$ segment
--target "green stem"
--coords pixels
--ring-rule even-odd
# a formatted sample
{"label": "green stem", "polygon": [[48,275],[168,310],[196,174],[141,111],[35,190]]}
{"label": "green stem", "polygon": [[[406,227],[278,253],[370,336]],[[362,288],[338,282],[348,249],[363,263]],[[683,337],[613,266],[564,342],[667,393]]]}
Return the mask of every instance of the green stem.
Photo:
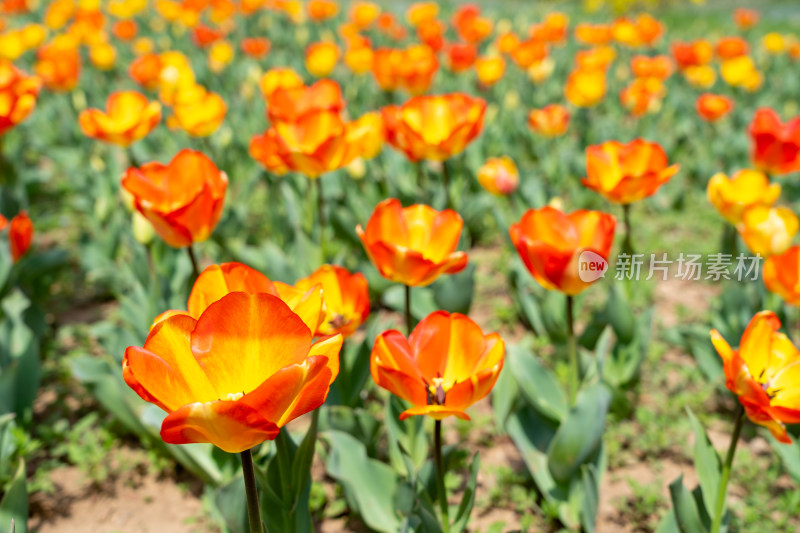
{"label": "green stem", "polygon": [[262,529],[257,491],[255,476],[251,451],[248,449],[240,453],[247,500],[247,505],[250,529],[250,533],[261,533]]}
{"label": "green stem", "polygon": [[405,317],[406,333],[409,337],[413,328],[413,319],[411,311],[411,288],[409,285],[405,285]]}
{"label": "green stem", "polygon": [[197,259],[194,251],[193,244],[186,247],[193,269],[193,282],[199,277],[200,272]]}
{"label": "green stem", "polygon": [[718,490],[714,516],[711,531],[711,533],[719,533],[722,522],[724,511],[727,492],[727,487],[734,457],[744,421],[744,407],[740,402],[734,416],[736,421],[725,461],[723,465],[722,473]]}
{"label": "green stem", "polygon": [[449,513],[446,488],[445,483],[445,472],[442,451],[441,420],[435,420],[434,443],[435,462],[437,478],[438,492],[442,517],[442,524],[444,533],[449,533],[450,524],[449,521]]}
{"label": "green stem", "polygon": [[424,160],[421,160],[416,163],[417,167],[417,177],[418,183],[417,183],[420,194],[423,198],[425,195],[425,189],[427,188],[426,173],[424,165],[425,165]]}
{"label": "green stem", "polygon": [[321,176],[313,180],[316,182],[317,194],[317,215],[319,231],[319,242],[323,263],[326,259],[325,225],[326,223],[324,207],[323,186],[321,181],[322,177]]}
{"label": "green stem", "polygon": [[442,161],[442,169],[443,185],[445,193],[446,204],[445,205],[447,209],[453,209],[453,204],[451,196],[451,186],[450,188],[451,180],[451,175],[449,166],[447,161]]}
{"label": "green stem", "polygon": [[630,220],[630,204],[623,204],[623,218],[625,226],[625,233],[623,245],[623,253],[628,254],[632,256],[634,253],[634,249],[632,243],[632,232]]}
{"label": "green stem", "polygon": [[570,295],[566,295],[566,302],[567,339],[570,365],[569,386],[570,405],[574,405],[576,400],[580,382],[580,371],[578,362],[576,340],[574,330],[574,298]]}

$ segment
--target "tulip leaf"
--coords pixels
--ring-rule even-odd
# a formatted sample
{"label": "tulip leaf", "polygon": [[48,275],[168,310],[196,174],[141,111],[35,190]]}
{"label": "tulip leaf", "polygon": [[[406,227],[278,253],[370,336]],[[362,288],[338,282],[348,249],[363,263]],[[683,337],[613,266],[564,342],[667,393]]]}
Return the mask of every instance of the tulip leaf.
{"label": "tulip leaf", "polygon": [[464,488],[462,499],[455,516],[450,531],[455,533],[459,533],[465,530],[469,522],[474,504],[478,473],[480,468],[480,454],[478,451],[473,458],[470,467],[470,472],[469,477]]}
{"label": "tulip leaf", "polygon": [[348,433],[364,444],[369,455],[374,456],[381,431],[381,424],[372,414],[361,408],[355,409],[338,405],[326,405],[321,408],[320,417],[320,432],[331,429]]}
{"label": "tulip leaf", "polygon": [[8,489],[0,504],[0,526],[4,527],[13,521],[17,533],[27,533],[28,503],[28,497],[26,479],[25,462],[21,459],[19,465]]}
{"label": "tulip leaf", "polygon": [[[413,317],[418,321],[430,314],[438,309],[432,291],[429,287],[411,287],[411,309]],[[383,304],[397,312],[404,313],[405,309],[405,287],[399,284],[395,284],[385,291],[383,295]]]}
{"label": "tulip leaf", "polygon": [[664,516],[659,523],[655,530],[655,533],[681,533],[680,529],[677,522],[674,511],[671,508]]}
{"label": "tulip leaf", "polygon": [[292,486],[296,501],[306,486],[311,484],[311,475],[310,475],[317,439],[319,415],[319,409],[316,409],[311,416],[312,421],[292,460]]}
{"label": "tulip leaf", "polygon": [[[508,362],[501,371],[497,381],[491,392],[491,399],[497,431],[505,432],[505,425],[508,418],[515,408],[519,394],[519,390],[514,373]],[[510,361],[509,357],[507,352],[506,361]],[[507,351],[510,346],[507,345]]]}
{"label": "tulip leaf", "polygon": [[630,344],[634,337],[636,328],[636,320],[630,304],[622,289],[621,284],[616,283],[611,286],[606,307],[606,313],[610,324],[613,328],[619,342],[626,344]]}
{"label": "tulip leaf", "polygon": [[428,439],[424,427],[425,416],[412,416],[403,421],[399,420],[399,416],[407,407],[404,401],[397,397],[392,395],[387,403],[385,419],[385,424],[387,429],[390,460],[396,472],[401,473],[407,469],[401,456],[404,454],[408,455],[417,472],[428,459]]}
{"label": "tulip leaf", "polygon": [[703,520],[697,506],[697,501],[694,495],[687,490],[683,483],[683,476],[682,474],[668,486],[673,504],[673,510],[678,527],[682,533],[704,533],[708,531],[708,527]]}
{"label": "tulip leaf", "polygon": [[555,480],[562,483],[567,483],[587,460],[595,453],[600,445],[611,398],[611,394],[607,386],[600,383],[596,383],[580,391],[576,404],[562,422],[548,447],[548,465],[550,472]]}
{"label": "tulip leaf", "polygon": [[[702,425],[691,410],[687,407],[687,413],[693,430],[695,442],[694,445],[694,462],[700,485],[702,491],[703,499],[706,505],[713,505],[716,500],[721,474],[721,460],[717,452],[711,443]],[[713,508],[707,508],[707,513],[712,514],[714,510]]]}
{"label": "tulip leaf", "polygon": [[325,468],[329,475],[338,481],[344,489],[353,510],[357,512],[369,527],[379,532],[394,533],[399,529],[401,522],[394,510],[395,496],[398,489],[399,479],[390,466],[368,457],[364,445],[353,437],[340,431],[330,430],[320,435],[330,446]]}
{"label": "tulip leaf", "polygon": [[237,476],[226,484],[220,487],[215,491],[213,502],[216,509],[220,515],[230,533],[248,533],[249,525],[246,502],[246,492],[244,482],[242,476]]}
{"label": "tulip leaf", "polygon": [[508,345],[506,356],[509,368],[525,401],[545,416],[555,421],[561,421],[567,414],[567,401],[564,393],[554,374],[540,364],[534,354],[519,345]]}
{"label": "tulip leaf", "polygon": [[462,272],[455,274],[446,276],[442,276],[431,286],[433,291],[434,301],[437,307],[452,313],[468,314],[472,303],[475,285],[475,265],[470,263]]}
{"label": "tulip leaf", "polygon": [[781,459],[783,465],[789,475],[794,479],[796,483],[800,483],[800,441],[796,440],[796,435],[791,444],[781,443],[774,438],[770,432],[765,430],[760,432],[770,443],[772,448]]}
{"label": "tulip leaf", "polygon": [[586,533],[594,533],[595,529],[595,525],[599,502],[599,481],[596,469],[593,464],[586,464],[581,467],[583,495],[582,502],[581,522]]}

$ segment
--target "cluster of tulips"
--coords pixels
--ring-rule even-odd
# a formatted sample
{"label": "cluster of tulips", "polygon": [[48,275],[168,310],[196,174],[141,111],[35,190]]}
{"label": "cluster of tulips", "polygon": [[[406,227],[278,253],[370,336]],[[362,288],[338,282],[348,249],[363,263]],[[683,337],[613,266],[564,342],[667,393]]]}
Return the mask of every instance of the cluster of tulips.
{"label": "cluster of tulips", "polygon": [[[443,210],[421,203],[406,205],[388,193],[392,170],[371,163],[386,195],[354,231],[371,263],[383,278],[404,287],[404,328],[381,331],[372,342],[368,365],[374,383],[405,402],[399,420],[421,415],[433,418],[433,452],[441,531],[464,526],[463,509],[451,509],[444,474],[442,421],[452,416],[469,420],[466,410],[490,394],[506,362],[506,344],[498,333],[487,333],[467,315],[438,309],[414,323],[413,292],[468,267],[468,252],[459,249],[465,222],[456,210],[461,199],[452,174],[453,160],[481,135],[492,116],[492,89],[505,75],[507,59],[539,85],[552,75],[555,64],[550,52],[570,40],[568,16],[552,12],[523,36],[484,15],[476,5],[459,5],[447,25],[436,2],[415,3],[406,10],[407,25],[375,3],[354,2],[338,29],[340,46],[330,31],[320,29],[339,16],[340,4],[329,0],[156,0],[150,29],[180,28],[203,53],[215,77],[230,69],[238,49],[231,41],[237,22],[266,14],[290,21],[322,39],[307,45],[303,61],[313,83],[289,66],[275,66],[253,76],[263,98],[268,124],[249,139],[248,153],[271,180],[292,173],[305,176],[317,186],[316,240],[324,264],[293,284],[279,282],[241,262],[213,262],[198,254],[196,244],[209,240],[222,219],[232,180],[215,162],[219,153],[208,139],[226,123],[227,96],[210,89],[185,53],[171,49],[156,51],[157,42],[138,33],[147,0],[113,0],[105,7],[92,0],[57,0],[46,4],[42,21],[0,29],[0,137],[31,115],[43,91],[68,92],[79,86],[84,51],[95,69],[109,72],[124,54],[132,55],[126,74],[140,89],[111,92],[104,109],[84,108],[75,118],[85,137],[122,148],[126,166],[118,187],[146,244],[154,233],[170,247],[185,250],[194,270],[186,310],[165,310],[153,319],[146,339],[125,351],[120,374],[133,392],[166,412],[159,435],[168,444],[210,443],[226,452],[241,454],[251,533],[263,531],[257,485],[251,450],[278,438],[288,423],[311,412],[310,449],[314,450],[319,413],[344,366],[339,358],[346,340],[357,334],[372,309],[366,276],[329,261],[330,230],[323,186],[337,170],[364,177],[366,161],[378,159],[387,144],[416,168],[421,199],[443,192]],[[729,86],[751,92],[761,89],[765,79],[742,36],[672,43],[670,56],[648,53],[666,32],[662,22],[644,13],[605,24],[576,24],[573,37],[580,47],[563,89],[563,101],[528,111],[527,124],[538,136],[556,138],[567,134],[573,117],[586,124],[588,110],[606,99],[608,78],[620,47],[632,52],[629,84],[619,92],[620,103],[633,118],[658,112],[667,93],[666,81],[677,69],[693,88],[711,89],[719,73]],[[707,198],[733,227],[732,252],[742,242],[754,254],[767,258],[762,272],[766,287],[792,305],[800,305],[800,246],[791,246],[800,222],[790,207],[778,206],[782,187],[771,180],[800,170],[800,116],[785,123],[773,108],[757,109],[749,126],[752,168],[710,178]],[[525,211],[519,220],[504,228],[523,265],[542,288],[564,294],[568,364],[568,409],[575,409],[589,374],[578,350],[575,298],[599,280],[580,276],[580,263],[587,252],[610,263],[618,219],[606,211],[581,209],[566,213],[556,202]],[[735,351],[716,329],[709,335],[723,363],[727,387],[741,400],[733,437],[709,515],[712,533],[723,527],[727,482],[745,415],[784,443],[792,442],[785,425],[800,423],[800,353],[782,332],[777,314],[766,310],[754,315]],[[638,139],[585,144],[585,187],[621,209],[624,231],[622,254],[635,253],[631,205],[656,194],[680,169],[657,141]],[[384,106],[350,118],[346,88],[330,77],[341,62],[353,76],[369,75],[385,97]],[[493,153],[475,173],[480,186],[493,195],[513,197],[523,179],[512,158]],[[167,162],[143,161],[134,146],[160,126],[166,110],[165,126],[194,139]],[[7,234],[14,263],[30,249],[34,227],[24,208],[9,221],[0,213],[0,234]],[[698,95],[695,111],[706,122],[720,121],[735,107],[732,98],[709,92]],[[273,44],[257,30],[253,21],[237,46],[252,61],[269,58]],[[477,97],[466,91],[429,94],[437,75],[465,75],[474,71]],[[800,43],[788,36],[770,32],[761,41],[766,53],[800,59]],[[757,24],[757,12],[737,9],[733,17],[743,32]],[[26,1],[2,0],[0,13],[24,15],[30,11]],[[13,63],[34,49],[32,76]],[[302,480],[309,476],[310,462],[300,465]]]}

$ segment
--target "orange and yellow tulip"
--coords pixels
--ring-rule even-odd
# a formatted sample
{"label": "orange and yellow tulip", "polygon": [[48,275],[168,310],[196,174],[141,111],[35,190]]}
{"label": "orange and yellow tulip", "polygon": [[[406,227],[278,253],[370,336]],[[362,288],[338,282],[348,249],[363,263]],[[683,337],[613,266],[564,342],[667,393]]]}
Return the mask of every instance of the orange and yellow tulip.
{"label": "orange and yellow tulip", "polygon": [[270,40],[264,37],[249,37],[251,38],[246,38],[241,41],[240,46],[243,52],[249,56],[258,59],[264,59],[270,50],[271,46]]}
{"label": "orange and yellow tulip", "polygon": [[766,257],[782,253],[789,248],[800,227],[800,220],[791,210],[785,207],[773,207],[757,205],[743,211],[741,221],[737,226],[737,230],[751,252]]}
{"label": "orange and yellow tulip", "polygon": [[504,196],[513,193],[517,188],[519,184],[519,175],[517,167],[511,158],[507,156],[495,157],[487,159],[483,165],[478,169],[477,178],[481,186],[488,192],[497,196]]}
{"label": "orange and yellow tulip", "polygon": [[528,210],[519,222],[512,224],[509,233],[512,241],[526,267],[539,284],[550,290],[557,290],[571,296],[577,295],[588,287],[594,281],[583,281],[580,276],[581,256],[584,252],[591,252],[607,261],[612,247],[617,220],[612,215],[596,211],[580,210],[567,214],[553,207],[547,206],[542,208]]}
{"label": "orange and yellow tulip", "polygon": [[734,108],[734,101],[726,96],[709,93],[704,93],[699,96],[696,101],[696,111],[700,117],[709,122],[715,122],[728,114]]}
{"label": "orange and yellow tulip", "polygon": [[337,2],[330,0],[310,0],[307,5],[307,10],[309,17],[316,22],[320,22],[335,17],[339,11],[339,6]]}
{"label": "orange and yellow tulip", "polygon": [[722,61],[720,68],[721,78],[732,87],[739,87],[751,92],[758,90],[762,86],[764,79],[763,74],[758,70],[753,60],[750,56],[745,55]]}
{"label": "orange and yellow tulip", "polygon": [[762,275],[767,289],[780,296],[789,304],[795,306],[800,306],[800,246],[794,246],[779,254],[773,255],[767,258],[764,264]]}
{"label": "orange and yellow tulip", "polygon": [[188,134],[195,137],[205,137],[210,135],[218,129],[224,119],[227,112],[227,105],[219,94],[208,91],[199,85],[192,87],[179,92],[175,101],[173,110],[176,123]]}
{"label": "orange and yellow tulip", "polygon": [[651,196],[679,170],[679,164],[669,166],[666,154],[659,144],[636,139],[626,144],[613,141],[587,147],[586,151],[587,167],[587,177],[581,181],[585,186],[599,193],[612,203],[628,204]]}
{"label": "orange and yellow tulip", "polygon": [[577,107],[592,107],[602,101],[605,96],[606,88],[606,74],[604,70],[598,69],[580,69],[581,68],[572,71],[568,77],[565,89],[565,96],[568,101]]}
{"label": "orange and yellow tulip", "polygon": [[654,112],[660,109],[661,101],[666,94],[666,90],[662,81],[658,78],[652,77],[650,78],[637,78],[629,85],[620,92],[620,102],[634,117],[638,117],[650,112]]}
{"label": "orange and yellow tulip", "polygon": [[476,60],[474,66],[479,81],[482,86],[487,87],[493,86],[496,83],[503,77],[506,67],[506,61],[500,56],[492,57],[481,57]]}
{"label": "orange and yellow tulip", "polygon": [[134,39],[138,33],[138,27],[135,21],[131,20],[122,20],[115,23],[112,28],[112,33],[114,37],[122,41],[129,41]]}
{"label": "orange and yellow tulip", "polygon": [[146,89],[154,89],[159,86],[162,64],[159,54],[153,53],[147,53],[137,58],[131,62],[128,71],[130,77]]}
{"label": "orange and yellow tulip", "polygon": [[235,54],[233,46],[229,41],[221,40],[212,44],[208,50],[208,64],[211,71],[217,74],[221,72],[233,61]]}
{"label": "orange and yellow tulip", "polygon": [[713,86],[716,81],[717,75],[713,67],[709,65],[701,65],[697,66],[690,66],[683,70],[684,77],[691,86],[702,89],[707,89]]}
{"label": "orange and yellow tulip", "polygon": [[34,233],[34,229],[32,221],[26,211],[22,211],[12,218],[10,222],[0,213],[0,232],[8,226],[9,232],[9,246],[13,262],[17,263],[28,250],[32,242]]}
{"label": "orange and yellow tulip", "polygon": [[450,45],[447,49],[448,66],[451,71],[456,73],[465,71],[471,68],[476,62],[478,54],[478,50],[475,45],[468,43],[457,43]]}
{"label": "orange and yellow tulip", "polygon": [[576,40],[581,43],[594,46],[602,46],[610,43],[613,39],[613,31],[611,26],[606,24],[596,24],[583,23],[576,25],[574,33]]}
{"label": "orange and yellow tulip", "polygon": [[76,45],[69,39],[65,38],[56,40],[39,48],[37,52],[37,61],[34,67],[36,74],[41,78],[48,89],[55,91],[69,91],[77,85],[80,74],[81,66],[80,55]]}
{"label": "orange and yellow tulip", "polygon": [[344,109],[345,105],[340,86],[333,80],[326,79],[320,80],[309,86],[297,85],[291,74],[282,71],[273,82],[281,85],[274,87],[266,87],[267,83],[266,76],[262,79],[262,89],[266,95],[267,111],[268,117],[273,124],[284,122],[296,122],[301,120],[305,115],[326,112],[337,114]]}
{"label": "orange and yellow tulip", "polygon": [[631,69],[634,75],[638,78],[655,78],[663,81],[670,77],[674,69],[673,61],[670,57],[665,55],[653,56],[654,57],[637,55],[632,58],[631,63]]}
{"label": "orange and yellow tulip", "polygon": [[364,38],[354,38],[349,43],[344,55],[344,62],[354,74],[363,74],[370,71],[373,65],[374,52],[372,49],[368,39]]}
{"label": "orange and yellow tulip", "polygon": [[439,5],[435,2],[416,2],[411,4],[406,11],[406,18],[410,25],[417,27],[429,23],[437,17],[439,13]]}
{"label": "orange and yellow tulip", "polygon": [[736,25],[743,30],[749,29],[756,25],[761,16],[758,11],[752,9],[742,8],[737,8],[733,13],[733,18]]}
{"label": "orange and yellow tulip", "polygon": [[772,108],[760,108],[756,112],[749,126],[749,132],[753,149],[751,158],[755,165],[766,172],[777,175],[789,173],[800,170],[800,115],[785,123],[782,123],[780,117]]}
{"label": "orange and yellow tulip", "polygon": [[570,114],[566,107],[559,104],[551,104],[539,109],[535,109],[531,110],[528,116],[528,123],[532,130],[546,137],[557,137],[563,135],[569,127],[570,119]]}
{"label": "orange and yellow tulip", "polygon": [[290,68],[272,68],[262,75],[259,81],[259,87],[267,102],[273,94],[280,89],[298,89],[304,87],[304,83],[302,78],[297,72]]}
{"label": "orange and yellow tulip", "polygon": [[168,245],[175,247],[184,247],[207,239],[220,219],[228,182],[226,174],[220,171],[208,157],[199,152],[186,149],[179,152],[167,165],[153,161],[138,168],[129,168],[122,179],[122,187],[133,196],[135,208],[152,223],[155,230]]}
{"label": "orange and yellow tulip", "polygon": [[381,10],[380,6],[372,2],[364,1],[359,1],[351,5],[349,16],[351,21],[355,24],[357,28],[362,30],[367,28],[373,24],[380,14]]}
{"label": "orange and yellow tulip", "polygon": [[122,365],[125,382],[143,399],[156,405],[168,413],[161,426],[161,437],[166,443],[179,444],[209,442],[229,453],[238,453],[275,438],[286,423],[320,406],[325,400],[331,384],[338,374],[342,337],[338,335],[312,342],[313,332],[279,297],[265,293],[229,292],[204,308],[198,319],[181,313],[167,317],[153,326],[143,347],[132,346],[126,350]]}
{"label": "orange and yellow tulip", "polygon": [[730,37],[723,37],[718,40],[716,44],[715,51],[718,58],[722,60],[732,59],[749,53],[749,44],[743,38],[736,36]]}
{"label": "orange and yellow tulip", "polygon": [[161,119],[161,104],[157,102],[149,102],[145,96],[135,91],[123,91],[114,93],[107,98],[106,111],[98,109],[87,109],[79,114],[79,124],[85,136],[126,147],[143,138],[158,125]]}
{"label": "orange and yellow tulip", "polygon": [[674,59],[680,69],[684,70],[690,67],[706,65],[712,60],[714,51],[712,46],[708,41],[702,40],[698,40],[688,43],[677,41],[672,44],[671,50]]}
{"label": "orange and yellow tulip", "polygon": [[465,41],[471,43],[479,43],[491,34],[493,27],[492,21],[484,17],[480,16],[480,8],[474,4],[462,4],[456,10],[452,18],[452,25],[458,35]]}
{"label": "orange and yellow tulip", "polygon": [[249,153],[252,158],[263,166],[268,171],[279,176],[287,173],[291,169],[281,156],[280,151],[280,141],[276,129],[272,128],[261,134],[254,135],[251,139],[249,146]]}
{"label": "orange and yellow tulip", "polygon": [[781,192],[781,186],[777,184],[770,184],[768,177],[763,173],[757,170],[745,169],[735,173],[730,179],[724,173],[717,173],[709,180],[707,188],[707,195],[710,202],[727,221],[735,225],[739,224],[745,211],[750,208],[755,206],[772,207],[777,201]]}
{"label": "orange and yellow tulip", "polygon": [[27,75],[15,67],[11,61],[4,59],[0,59],[0,136],[27,118],[35,108],[41,86],[41,82],[38,78]]}
{"label": "orange and yellow tulip", "polygon": [[323,308],[324,317],[317,328],[315,335],[321,336],[335,334],[340,334],[345,338],[350,337],[369,316],[370,306],[368,286],[366,278],[360,273],[351,273],[343,267],[334,265],[323,265],[310,275],[295,282],[294,287],[301,291],[307,291],[316,286],[321,286],[322,290]]}
{"label": "orange and yellow tulip", "polygon": [[722,359],[727,388],[737,396],[750,420],[767,428],[778,441],[785,443],[792,443],[784,424],[796,424],[800,422],[800,354],[788,337],[777,330],[782,326],[776,314],[770,311],[761,311],[754,316],[745,330],[738,348],[734,351],[717,330],[711,330],[711,339],[717,352]]}
{"label": "orange and yellow tulip", "polygon": [[334,69],[341,55],[338,47],[335,43],[329,42],[313,43],[307,47],[305,54],[305,65],[308,72],[314,76],[322,78],[328,76]]}
{"label": "orange and yellow tulip", "polygon": [[437,55],[429,46],[424,44],[412,46],[404,50],[381,48],[374,51],[372,70],[373,77],[380,88],[385,91],[392,91],[403,88],[415,95],[423,93],[428,90],[439,67]]}
{"label": "orange and yellow tulip", "polygon": [[410,403],[412,407],[401,413],[400,420],[417,415],[428,415],[438,421],[453,415],[465,420],[470,419],[465,410],[476,402],[487,396],[497,380],[504,363],[505,344],[497,333],[485,335],[477,324],[467,317],[458,313],[450,314],[444,311],[436,311],[427,316],[416,326],[407,339],[397,330],[388,330],[376,338],[370,358],[370,370],[376,384]]}
{"label": "orange and yellow tulip", "polygon": [[356,230],[368,255],[382,276],[392,281],[402,283],[408,286],[426,286],[432,283],[443,273],[458,273],[466,267],[468,259],[466,252],[456,250],[463,225],[461,217],[453,210],[437,211],[429,206],[418,204],[403,208],[398,199],[387,199],[377,205],[364,230],[360,224]]}
{"label": "orange and yellow tulip", "polygon": [[463,151],[469,143],[479,135],[482,130],[486,101],[461,93],[451,93],[443,95],[414,97],[401,106],[390,106],[383,108],[383,115],[389,143],[402,152],[412,161],[429,160],[443,161]]}

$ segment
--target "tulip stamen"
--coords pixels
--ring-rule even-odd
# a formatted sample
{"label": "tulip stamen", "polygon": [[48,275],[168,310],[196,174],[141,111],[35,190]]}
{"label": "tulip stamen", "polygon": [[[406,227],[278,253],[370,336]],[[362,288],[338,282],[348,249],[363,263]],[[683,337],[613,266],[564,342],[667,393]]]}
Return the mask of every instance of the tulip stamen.
{"label": "tulip stamen", "polygon": [[445,405],[446,392],[443,385],[444,380],[438,374],[437,377],[433,379],[431,385],[423,378],[423,383],[425,384],[427,396],[427,405]]}
{"label": "tulip stamen", "polygon": [[346,325],[349,321],[345,316],[340,314],[336,314],[332,319],[327,322],[331,327],[335,329],[339,329]]}
{"label": "tulip stamen", "polygon": [[245,394],[244,390],[241,392],[233,393],[229,393],[225,398],[226,401],[237,401],[242,398]]}

